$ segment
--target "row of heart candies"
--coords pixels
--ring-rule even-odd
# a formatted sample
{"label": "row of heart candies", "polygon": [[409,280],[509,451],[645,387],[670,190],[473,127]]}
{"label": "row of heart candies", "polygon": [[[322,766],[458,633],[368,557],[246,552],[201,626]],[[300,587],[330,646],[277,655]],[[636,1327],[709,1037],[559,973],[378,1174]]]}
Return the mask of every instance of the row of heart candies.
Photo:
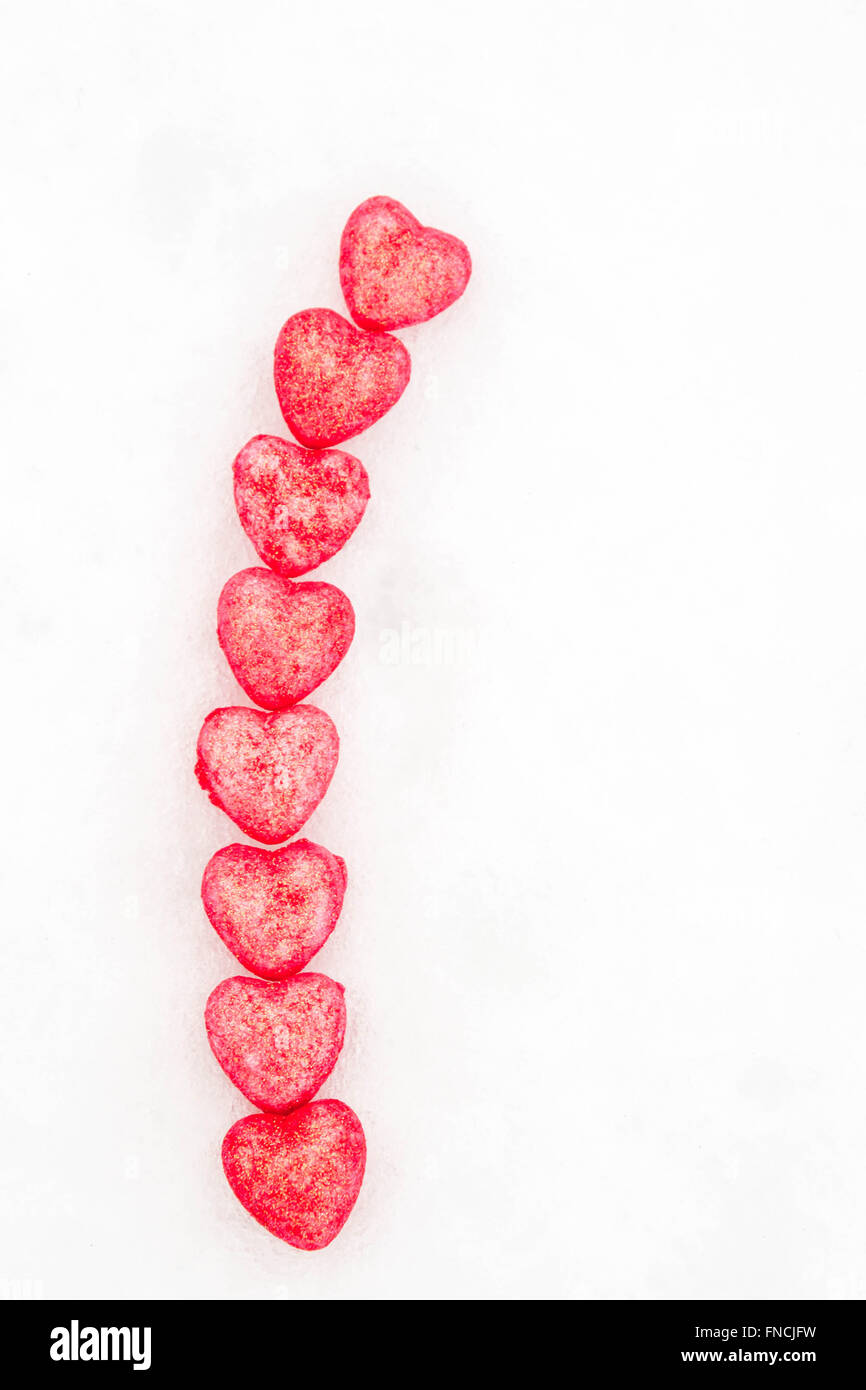
{"label": "row of heart candies", "polygon": [[202,899],[211,924],[242,965],[255,975],[227,978],[210,994],[204,1015],[210,1047],[226,1075],[261,1112],[240,1119],[225,1136],[221,1155],[228,1182],[245,1209],[271,1232],[299,1249],[319,1249],[332,1242],[353,1209],[363,1178],[367,1147],[361,1122],[350,1108],[336,1099],[312,1100],[338,1061],[347,1021],[343,987],[325,975],[303,969],[330,936],[342,909],[347,877],[343,859],[305,838],[285,843],[301,829],[325,794],[336,766],[340,740],[328,714],[303,700],[336,669],[354,637],[355,617],[348,597],[329,582],[293,582],[339,551],[358,526],[369,498],[369,479],[359,459],[333,447],[365,430],[394,406],[410,379],[410,355],[390,330],[427,321],[462,295],[471,273],[470,253],[458,238],[422,225],[398,201],[374,196],[354,210],[342,234],[339,265],[341,285],[353,322],[326,308],[293,314],[280,331],[274,357],[275,386],[282,413],[297,443],[272,436],[253,437],[234,461],[234,492],[241,524],[266,567],[245,569],[228,580],[218,600],[218,639],[237,681],[258,709],[242,706],[215,709],[205,719],[198,739],[196,775],[211,798],[249,838],[276,850],[235,843],[215,853],[203,874]]}

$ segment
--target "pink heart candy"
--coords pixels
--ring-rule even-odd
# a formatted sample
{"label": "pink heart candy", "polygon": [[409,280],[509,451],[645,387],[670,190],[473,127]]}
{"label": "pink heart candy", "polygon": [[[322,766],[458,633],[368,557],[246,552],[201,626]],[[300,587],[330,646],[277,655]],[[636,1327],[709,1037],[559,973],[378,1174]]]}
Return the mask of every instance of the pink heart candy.
{"label": "pink heart candy", "polygon": [[341,1101],[329,1100],[315,1101],[285,1116],[256,1114],[239,1119],[226,1134],[222,1148],[223,1167],[229,1184],[242,1205],[268,1231],[297,1248],[309,1251],[326,1247],[342,1229],[358,1197],[364,1176],[366,1149],[364,1133],[357,1115]]}
{"label": "pink heart candy", "polygon": [[258,704],[273,710],[284,709],[303,699],[329,676],[345,655],[354,635],[354,611],[346,595],[333,585],[320,582],[293,584],[267,569],[253,568],[236,573],[224,586],[218,602],[218,638],[235,677],[248,696]]}
{"label": "pink heart candy", "polygon": [[238,453],[233,466],[235,500],[240,521],[261,559],[283,577],[292,578],[306,573],[337,553],[351,536],[362,517],[370,495],[368,475],[359,460],[339,450],[312,451],[275,436],[261,435],[255,437]]}
{"label": "pink heart candy", "polygon": [[340,916],[346,885],[346,866],[342,859],[308,840],[298,840],[276,851],[236,843],[219,850],[207,864],[202,881],[202,900],[210,922],[228,948],[245,968],[269,979],[281,979],[299,972],[325,943]]}
{"label": "pink heart candy", "polygon": [[464,292],[471,273],[471,259],[466,245],[453,235],[422,225],[401,203],[389,197],[377,196],[366,200],[352,213],[343,232],[340,251],[340,280],[346,302],[353,319],[365,330],[396,329],[429,320],[451,305]]}
{"label": "pink heart candy", "polygon": [[308,309],[292,316],[284,325],[277,339],[274,361],[275,386],[282,413],[293,434],[304,445],[319,450],[353,437],[370,427],[396,403],[408,383],[411,367],[408,351],[399,340],[385,333],[364,333],[340,315],[328,309]]}
{"label": "pink heart candy", "polygon": [[206,717],[198,738],[196,776],[214,804],[220,807],[248,836],[266,844],[277,844],[293,836],[310,816],[326,792],[337,763],[340,742],[334,724],[325,712],[311,705],[301,705],[272,715],[245,707],[227,707],[214,710]]}
{"label": "pink heart candy", "polygon": [[309,972],[279,983],[238,976],[223,981],[209,996],[204,1014],[209,1043],[219,1064],[236,1087],[255,1105],[266,1111],[286,1112],[310,1100],[332,1071],[343,1044],[346,1016],[343,987],[324,975]]}

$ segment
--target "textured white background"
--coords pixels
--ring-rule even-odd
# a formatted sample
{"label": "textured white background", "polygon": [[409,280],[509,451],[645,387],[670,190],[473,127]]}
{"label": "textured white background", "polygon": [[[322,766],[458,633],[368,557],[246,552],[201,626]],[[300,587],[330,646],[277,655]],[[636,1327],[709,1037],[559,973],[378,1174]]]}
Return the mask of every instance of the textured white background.
{"label": "textured white background", "polygon": [[[866,83],[866,8],[855,0],[534,4],[523,11],[490,3],[52,3],[16,8],[2,53],[2,154],[12,213],[3,235],[3,691],[2,1222],[0,1289],[14,1293],[29,1279],[48,1296],[349,1298],[863,1296],[866,1267],[863,1074],[866,881]],[[307,832],[347,858],[351,884],[340,928],[315,963],[347,985],[350,1037],[326,1093],[355,1106],[369,1134],[369,1176],[349,1227],[325,1253],[299,1254],[261,1231],[234,1202],[218,1163],[223,1131],[248,1108],[210,1058],[200,1018],[207,991],[234,966],[201,913],[197,882],[208,855],[237,836],[193,781],[194,738],[209,707],[242,700],[214,640],[214,608],[222,581],[255,558],[232,512],[230,459],[253,432],[282,430],[269,375],[273,340],[284,318],[310,304],[338,307],[337,238],[352,206],[380,191],[468,241],[477,268],[466,298],[436,322],[405,333],[415,372],[400,406],[354,445],[370,471],[374,496],[359,532],[321,575],[345,587],[357,608],[358,636],[345,664],[318,694],[344,738],[339,773]]]}

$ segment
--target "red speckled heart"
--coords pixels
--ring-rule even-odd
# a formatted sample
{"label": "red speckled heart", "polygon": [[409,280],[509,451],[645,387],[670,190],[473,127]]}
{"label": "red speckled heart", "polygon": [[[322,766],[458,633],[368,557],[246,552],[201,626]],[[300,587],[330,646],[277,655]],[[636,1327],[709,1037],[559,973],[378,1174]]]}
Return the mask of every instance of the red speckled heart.
{"label": "red speckled heart", "polygon": [[368,476],[359,459],[338,450],[312,451],[275,436],[261,435],[254,437],[237,456],[233,466],[235,499],[240,521],[261,559],[281,576],[290,578],[302,575],[337,553],[351,536],[362,517],[370,496]]}
{"label": "red speckled heart", "polygon": [[271,1233],[299,1249],[312,1250],[326,1247],[343,1227],[357,1199],[362,1184],[366,1158],[365,1138],[359,1119],[349,1107],[337,1100],[322,1100],[303,1107],[286,1116],[252,1115],[238,1120],[226,1134],[222,1148],[222,1160],[228,1183],[246,1210]]}
{"label": "red speckled heart", "polygon": [[314,811],[328,787],[338,759],[339,738],[330,716],[312,705],[300,705],[286,711],[270,714],[244,707],[219,708],[209,713],[198,736],[196,776],[213,801],[250,837],[267,844],[278,844],[294,835]]}
{"label": "red speckled heart", "polygon": [[284,709],[303,699],[332,673],[347,652],[354,634],[354,611],[346,595],[333,585],[320,582],[293,584],[267,569],[251,568],[234,575],[224,586],[218,604],[218,639],[236,678],[248,696],[258,704],[272,710]]}
{"label": "red speckled heart", "polygon": [[364,333],[343,317],[329,309],[309,309],[294,315],[282,327],[276,343],[274,364],[275,386],[282,413],[294,436],[309,448],[322,449],[353,437],[371,426],[395,404],[408,384],[411,368],[409,355],[401,341],[385,333]]}
{"label": "red speckled heart", "polygon": [[272,982],[239,976],[224,981],[210,994],[205,1011],[206,1032],[214,1055],[230,1080],[254,1104],[266,1111],[288,1111],[312,1099],[332,1070],[343,1044],[346,1019],[343,987],[324,975],[309,972],[283,982]]}
{"label": "red speckled heart", "polygon": [[275,852],[236,843],[219,850],[207,864],[202,881],[202,899],[209,921],[230,950],[245,968],[268,979],[282,979],[302,969],[327,940],[341,913],[346,884],[346,867],[342,858],[307,840],[298,840]]}
{"label": "red speckled heart", "polygon": [[423,225],[398,201],[380,195],[367,200],[352,212],[342,235],[340,254],[340,280],[347,306],[355,322],[367,330],[395,329],[427,321],[451,305],[464,292],[472,271],[468,248],[457,237]]}

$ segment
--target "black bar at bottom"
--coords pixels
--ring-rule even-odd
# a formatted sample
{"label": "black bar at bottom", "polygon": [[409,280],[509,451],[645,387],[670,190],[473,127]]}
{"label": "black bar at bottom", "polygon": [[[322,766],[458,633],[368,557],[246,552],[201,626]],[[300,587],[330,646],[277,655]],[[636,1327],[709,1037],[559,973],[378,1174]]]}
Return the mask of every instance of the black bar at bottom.
{"label": "black bar at bottom", "polygon": [[391,1313],[379,1319],[371,1306],[359,1314],[342,1301],[332,1307],[305,1301],[58,1301],[8,1302],[0,1305],[4,1342],[26,1374],[32,1369],[64,1375],[135,1374],[154,1376],[182,1373],[258,1376],[269,1370],[293,1380],[319,1365],[319,1378],[332,1381],[344,1371],[351,1381],[363,1366],[369,1374],[407,1375],[442,1364],[451,1379],[467,1369],[467,1361],[529,1352],[541,1372],[547,1358],[566,1358],[567,1374],[580,1377],[581,1369],[662,1373],[677,1370],[693,1375],[712,1368],[828,1373],[855,1370],[864,1338],[861,1302],[531,1302],[518,1312],[510,1303],[468,1301],[464,1314],[429,1311],[429,1304],[408,1302],[396,1320]]}

